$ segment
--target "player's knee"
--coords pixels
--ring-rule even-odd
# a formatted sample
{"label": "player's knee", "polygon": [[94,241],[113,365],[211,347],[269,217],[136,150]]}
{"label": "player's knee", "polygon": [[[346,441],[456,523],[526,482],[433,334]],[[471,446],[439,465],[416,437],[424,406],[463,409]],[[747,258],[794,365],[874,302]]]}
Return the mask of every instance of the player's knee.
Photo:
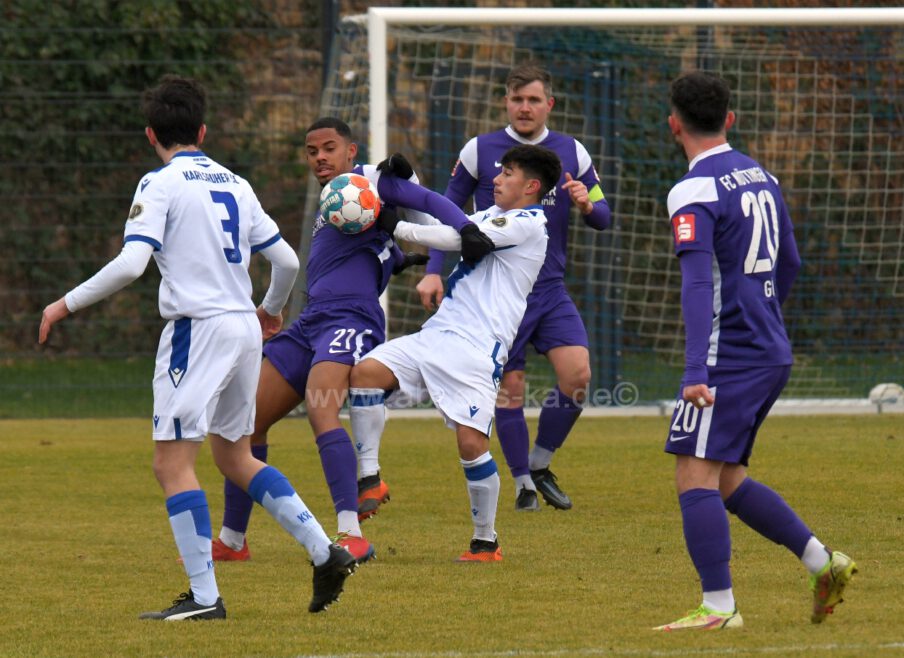
{"label": "player's knee", "polygon": [[496,406],[502,408],[516,408],[524,405],[525,383],[525,375],[524,371],[511,371],[504,374],[498,391]]}
{"label": "player's knee", "polygon": [[374,387],[379,373],[381,364],[377,361],[366,357],[352,368],[349,377],[349,386],[355,388],[367,388]]}
{"label": "player's knee", "polygon": [[558,383],[559,387],[562,392],[578,402],[582,402],[586,397],[590,384],[592,373],[589,364],[582,364],[567,373]]}

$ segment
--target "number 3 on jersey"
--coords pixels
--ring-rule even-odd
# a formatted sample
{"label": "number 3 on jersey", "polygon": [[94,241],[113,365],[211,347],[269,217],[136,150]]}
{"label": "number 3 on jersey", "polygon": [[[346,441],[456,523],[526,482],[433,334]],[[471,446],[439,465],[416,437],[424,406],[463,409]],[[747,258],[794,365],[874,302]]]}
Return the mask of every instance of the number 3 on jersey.
{"label": "number 3 on jersey", "polygon": [[232,248],[223,248],[224,254],[228,262],[234,264],[238,264],[242,262],[242,256],[239,244],[239,214],[237,202],[232,194],[228,192],[211,190],[210,195],[214,203],[225,206],[228,219],[221,221],[222,227],[225,232],[230,235],[233,244]]}

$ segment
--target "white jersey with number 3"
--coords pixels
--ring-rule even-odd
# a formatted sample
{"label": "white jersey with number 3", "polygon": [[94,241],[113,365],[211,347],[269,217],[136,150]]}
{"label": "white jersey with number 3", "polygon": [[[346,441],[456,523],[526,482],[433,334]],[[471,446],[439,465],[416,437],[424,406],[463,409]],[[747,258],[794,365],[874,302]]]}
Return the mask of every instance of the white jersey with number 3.
{"label": "white jersey with number 3", "polygon": [[248,267],[251,254],[280,240],[278,225],[264,212],[249,183],[198,151],[177,153],[168,164],[144,176],[138,185],[125,229],[125,241],[139,240],[151,244],[162,278],[159,293],[159,310],[164,319],[205,318],[231,311],[255,312]]}

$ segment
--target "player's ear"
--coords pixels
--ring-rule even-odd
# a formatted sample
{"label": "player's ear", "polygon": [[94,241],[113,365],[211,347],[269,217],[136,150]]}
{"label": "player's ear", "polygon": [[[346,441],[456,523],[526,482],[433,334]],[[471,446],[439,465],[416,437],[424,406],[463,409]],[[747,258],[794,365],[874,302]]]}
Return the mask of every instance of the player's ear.
{"label": "player's ear", "polygon": [[681,125],[679,119],[673,111],[668,117],[668,124],[671,131],[673,135],[677,137],[681,131]]}
{"label": "player's ear", "polygon": [[527,179],[525,190],[525,194],[528,196],[535,196],[539,198],[539,192],[541,187],[541,183],[539,179],[533,178]]}
{"label": "player's ear", "polygon": [[348,148],[348,154],[350,162],[354,162],[357,156],[358,150],[358,146],[355,142],[350,142]]}
{"label": "player's ear", "polygon": [[150,126],[145,127],[145,133],[150,145],[152,146],[156,146],[157,142],[156,134]]}
{"label": "player's ear", "polygon": [[725,124],[725,132],[727,133],[735,123],[736,117],[735,113],[732,110],[727,113]]}
{"label": "player's ear", "polygon": [[548,111],[552,110],[555,104],[555,98],[551,96],[550,96],[548,100]]}
{"label": "player's ear", "polygon": [[202,144],[206,136],[206,131],[207,129],[206,124],[202,124],[198,132],[196,144],[198,147]]}

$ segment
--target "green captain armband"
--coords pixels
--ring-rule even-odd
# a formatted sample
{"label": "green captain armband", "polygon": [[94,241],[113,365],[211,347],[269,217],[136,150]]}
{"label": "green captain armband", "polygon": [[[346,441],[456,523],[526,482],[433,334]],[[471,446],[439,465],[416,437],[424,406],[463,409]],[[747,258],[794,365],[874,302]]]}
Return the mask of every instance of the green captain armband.
{"label": "green captain armband", "polygon": [[605,198],[603,192],[598,184],[594,185],[592,189],[588,190],[588,197],[591,202],[595,203]]}

